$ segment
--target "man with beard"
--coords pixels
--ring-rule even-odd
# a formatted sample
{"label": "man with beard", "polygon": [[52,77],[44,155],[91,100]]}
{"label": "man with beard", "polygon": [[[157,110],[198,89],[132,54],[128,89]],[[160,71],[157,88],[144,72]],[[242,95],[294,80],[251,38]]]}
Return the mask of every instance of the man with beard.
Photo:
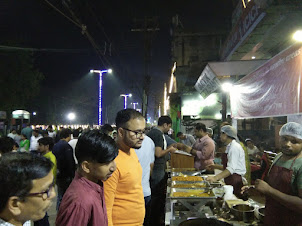
{"label": "man with beard", "polygon": [[117,137],[117,144],[119,149],[119,153],[115,160],[117,167],[113,174],[108,180],[104,182],[104,188],[105,200],[107,209],[108,223],[109,226],[116,225],[142,225],[145,217],[145,207],[142,183],[142,168],[134,149],[137,149],[141,147],[144,138],[145,126],[145,120],[141,113],[133,109],[125,109],[118,112],[116,117]]}
{"label": "man with beard", "polygon": [[[289,122],[281,127],[279,134],[280,135],[281,153],[276,156],[268,173],[267,182],[259,179],[255,181],[255,188],[266,196],[265,214],[264,223],[266,225],[302,225],[302,125],[294,122]],[[243,192],[249,188],[244,186]]]}

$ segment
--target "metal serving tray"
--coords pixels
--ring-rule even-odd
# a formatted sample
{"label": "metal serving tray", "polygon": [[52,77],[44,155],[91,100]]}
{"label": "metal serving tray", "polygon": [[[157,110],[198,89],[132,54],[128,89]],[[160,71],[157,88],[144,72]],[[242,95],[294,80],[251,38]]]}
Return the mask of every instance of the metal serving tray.
{"label": "metal serving tray", "polygon": [[[201,189],[210,187],[210,186],[209,182],[205,181],[196,181],[198,182],[190,181],[172,181],[171,183],[171,187],[173,188],[177,188],[194,189]],[[178,187],[182,185],[183,185],[183,187]]]}
{"label": "metal serving tray", "polygon": [[[170,198],[173,199],[198,199],[209,200],[207,201],[216,199],[215,195],[210,188],[196,189],[191,189],[175,188],[171,188]],[[191,196],[179,196],[175,197],[174,194],[177,192],[182,192],[192,194]],[[194,193],[199,194],[203,193],[207,193],[208,196],[200,197],[194,195]]]}

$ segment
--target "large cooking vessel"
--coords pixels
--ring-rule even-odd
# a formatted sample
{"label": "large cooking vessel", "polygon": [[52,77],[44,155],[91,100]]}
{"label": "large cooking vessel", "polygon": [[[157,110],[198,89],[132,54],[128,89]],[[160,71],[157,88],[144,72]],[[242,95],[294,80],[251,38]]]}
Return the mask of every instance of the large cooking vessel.
{"label": "large cooking vessel", "polygon": [[195,218],[197,219],[192,219],[184,221],[179,224],[179,226],[231,226],[231,224],[212,218]]}
{"label": "large cooking vessel", "polygon": [[255,210],[255,214],[256,218],[260,220],[262,223],[264,220],[264,218],[265,214],[264,216],[265,207],[261,207],[263,208],[259,208]]}
{"label": "large cooking vessel", "polygon": [[237,220],[242,221],[244,221],[246,223],[250,223],[254,221],[254,213],[255,207],[245,204],[238,204],[233,206],[232,205],[231,211],[235,216]]}

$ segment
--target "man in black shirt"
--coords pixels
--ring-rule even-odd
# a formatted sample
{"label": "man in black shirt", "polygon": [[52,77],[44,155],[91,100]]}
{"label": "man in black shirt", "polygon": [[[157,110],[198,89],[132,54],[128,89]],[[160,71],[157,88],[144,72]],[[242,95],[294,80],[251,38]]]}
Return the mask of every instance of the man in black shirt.
{"label": "man in black shirt", "polygon": [[176,149],[172,146],[167,147],[167,143],[163,133],[167,133],[170,129],[172,125],[172,119],[168,116],[161,116],[158,121],[158,126],[154,128],[147,134],[153,141],[155,145],[155,159],[153,171],[151,175],[151,179],[150,183],[151,187],[151,215],[150,217],[151,225],[155,225],[158,226],[162,224],[161,219],[164,219],[164,212],[165,192],[167,179],[165,171],[166,167],[166,162],[169,152],[175,152]]}
{"label": "man in black shirt", "polygon": [[60,132],[60,140],[54,145],[53,149],[53,153],[56,157],[57,161],[57,178],[56,182],[58,187],[57,208],[58,211],[59,207],[59,206],[65,192],[69,186],[74,177],[76,167],[73,155],[73,150],[71,146],[67,143],[71,140],[71,136],[72,132],[70,129],[62,129]]}

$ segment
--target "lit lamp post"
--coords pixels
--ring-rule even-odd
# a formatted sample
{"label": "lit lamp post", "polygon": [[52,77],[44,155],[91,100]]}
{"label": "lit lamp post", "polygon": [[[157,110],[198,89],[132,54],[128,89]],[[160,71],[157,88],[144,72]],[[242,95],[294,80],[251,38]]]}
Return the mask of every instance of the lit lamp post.
{"label": "lit lamp post", "polygon": [[132,102],[134,103],[130,103],[132,104],[134,109],[136,109],[136,105],[138,105],[138,102]]}
{"label": "lit lamp post", "polygon": [[124,97],[124,109],[128,108],[127,107],[127,99],[128,97],[132,97],[132,96],[131,92],[130,94],[123,94],[119,95]]}
{"label": "lit lamp post", "polygon": [[302,42],[302,30],[297,30],[293,35],[293,39],[299,42]]}
{"label": "lit lamp post", "polygon": [[98,125],[102,125],[102,74],[105,73],[112,73],[112,70],[110,69],[106,70],[90,70],[90,73],[98,73],[99,75],[99,98],[98,115]]}

